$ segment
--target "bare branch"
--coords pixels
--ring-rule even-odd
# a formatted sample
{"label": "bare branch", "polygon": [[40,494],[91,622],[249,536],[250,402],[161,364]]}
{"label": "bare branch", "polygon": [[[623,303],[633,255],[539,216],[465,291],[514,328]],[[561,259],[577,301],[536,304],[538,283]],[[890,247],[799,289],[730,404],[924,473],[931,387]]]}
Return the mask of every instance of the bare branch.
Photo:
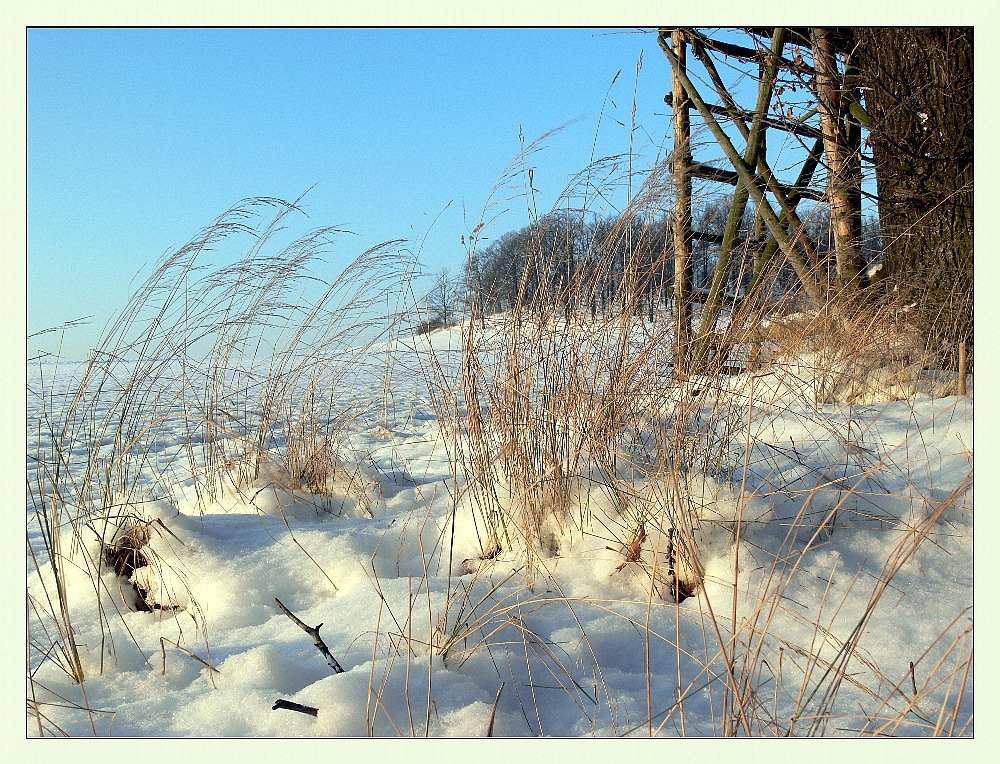
{"label": "bare branch", "polygon": [[328,664],[335,673],[344,673],[344,669],[332,654],[328,647],[320,636],[319,631],[322,625],[322,622],[315,627],[310,627],[293,614],[290,610],[281,603],[279,599],[275,598],[275,602],[280,609],[297,625],[313,639],[316,646],[324,656]]}

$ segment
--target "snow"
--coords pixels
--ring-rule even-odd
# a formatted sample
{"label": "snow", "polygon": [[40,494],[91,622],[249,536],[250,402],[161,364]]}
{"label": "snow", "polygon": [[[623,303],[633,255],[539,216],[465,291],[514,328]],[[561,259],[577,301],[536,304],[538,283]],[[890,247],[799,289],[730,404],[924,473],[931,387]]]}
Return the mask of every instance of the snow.
{"label": "snow", "polygon": [[[449,455],[456,436],[439,422],[426,371],[437,361],[447,376],[459,373],[460,328],[413,338],[391,351],[391,396],[384,396],[385,346],[372,349],[371,373],[359,375],[338,405],[357,413],[336,452],[345,469],[321,496],[268,468],[250,483],[235,474],[228,489],[210,500],[198,494],[177,466],[186,435],[171,419],[157,429],[154,462],[175,478],[169,494],[153,476],[123,497],[118,515],[92,527],[77,545],[64,527],[68,595],[86,680],[79,686],[53,661],[34,654],[32,688],[46,734],[179,737],[485,736],[519,736],[719,736],[734,706],[723,656],[731,650],[738,681],[754,687],[755,718],[775,720],[755,728],[755,734],[927,736],[938,726],[971,736],[974,682],[970,665],[973,589],[972,397],[929,397],[861,405],[808,404],[781,385],[761,381],[753,444],[744,455],[752,470],[692,476],[689,490],[699,509],[704,588],[680,604],[657,597],[646,567],[623,563],[630,533],[598,488],[579,488],[578,502],[616,530],[573,531],[558,557],[539,557],[533,581],[513,550],[483,561],[466,476],[455,474]],[[149,563],[121,574],[103,564],[98,582],[104,615],[99,617],[87,560],[100,560],[102,545],[117,545],[138,526]],[[308,626],[322,625],[320,635],[345,671],[333,672],[309,636],[277,607],[276,598]],[[51,439],[38,425],[39,399],[28,396],[29,455]],[[40,575],[28,556],[28,593],[39,602],[54,584],[47,564]],[[649,526],[643,560],[666,548],[667,529]],[[279,698],[319,709],[316,716],[271,707]],[[40,550],[40,531],[28,500],[28,545]],[[77,370],[70,366],[45,370],[64,386]],[[835,686],[826,720],[809,717]],[[27,734],[39,735],[39,721],[28,709]],[[913,556],[896,554],[921,539]],[[814,527],[835,513],[832,529]],[[29,486],[38,467],[28,459]],[[31,615],[33,634],[43,625]]]}

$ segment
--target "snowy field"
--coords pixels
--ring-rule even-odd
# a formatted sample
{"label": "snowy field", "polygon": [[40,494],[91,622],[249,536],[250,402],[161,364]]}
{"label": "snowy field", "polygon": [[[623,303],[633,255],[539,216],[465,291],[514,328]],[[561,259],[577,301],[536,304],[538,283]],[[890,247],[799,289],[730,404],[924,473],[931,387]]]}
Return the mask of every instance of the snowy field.
{"label": "snowy field", "polygon": [[[27,735],[244,737],[419,736],[763,736],[917,736],[973,734],[972,607],[972,395],[847,406],[811,404],[779,386],[758,385],[753,442],[739,441],[734,469],[693,480],[705,586],[678,605],[655,594],[647,545],[629,558],[630,535],[595,526],[566,535],[558,555],[539,558],[532,578],[515,552],[484,556],[466,482],[452,457],[457,436],[438,419],[443,403],[427,385],[435,363],[444,375],[458,375],[461,337],[456,328],[372,349],[366,364],[339,392],[338,408],[353,412],[335,448],[342,467],[322,495],[288,480],[277,465],[248,480],[236,474],[216,496],[205,496],[184,469],[191,434],[170,417],[137,435],[148,458],[119,515],[143,519],[143,564],[104,564],[96,581],[85,563],[126,536],[124,521],[92,522],[79,545],[64,538],[66,589],[85,683],[74,683],[54,643],[55,628],[40,606],[28,609],[32,638]],[[51,602],[55,584],[43,558],[41,577],[29,552],[43,547],[30,495],[28,501],[28,595],[34,603]],[[28,397],[28,486],[38,478],[32,454],[50,442],[37,397]],[[62,389],[79,366],[29,365],[29,391],[43,372],[51,389]],[[308,627],[318,626],[337,668],[277,602]]]}

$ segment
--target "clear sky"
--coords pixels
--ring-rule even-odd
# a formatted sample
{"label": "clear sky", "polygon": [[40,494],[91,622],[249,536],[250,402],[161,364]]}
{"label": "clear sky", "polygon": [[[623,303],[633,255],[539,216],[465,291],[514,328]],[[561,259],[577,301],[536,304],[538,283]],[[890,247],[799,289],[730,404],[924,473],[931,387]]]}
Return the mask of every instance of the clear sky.
{"label": "clear sky", "polygon": [[[233,204],[252,195],[294,199],[313,185],[303,204],[310,219],[295,223],[300,232],[319,225],[341,225],[358,235],[344,240],[343,262],[331,264],[331,272],[369,247],[391,238],[422,237],[448,202],[453,203],[429,233],[420,259],[428,271],[459,270],[465,254],[460,239],[477,222],[492,186],[525,140],[571,122],[534,160],[540,206],[552,205],[570,177],[595,158],[628,150],[633,96],[637,104],[634,147],[651,159],[669,142],[668,67],[654,36],[626,29],[31,29],[27,33],[28,163],[28,333],[92,315],[89,326],[69,332],[64,356],[84,357],[109,317],[126,303],[136,274],[146,272],[159,255],[184,243]],[[495,224],[497,233],[526,223],[523,202]]]}

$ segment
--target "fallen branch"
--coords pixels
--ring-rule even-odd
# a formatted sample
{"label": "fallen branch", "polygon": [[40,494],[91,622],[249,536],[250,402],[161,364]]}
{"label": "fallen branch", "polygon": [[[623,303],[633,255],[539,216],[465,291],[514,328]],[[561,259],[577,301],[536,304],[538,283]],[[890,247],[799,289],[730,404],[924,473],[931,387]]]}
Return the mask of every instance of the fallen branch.
{"label": "fallen branch", "polygon": [[271,710],[285,709],[317,717],[319,709],[314,707],[304,705],[291,701],[283,699],[277,699]]}
{"label": "fallen branch", "polygon": [[314,627],[310,627],[293,614],[290,610],[281,603],[279,599],[275,598],[275,602],[280,609],[297,625],[307,633],[313,639],[316,646],[324,656],[328,664],[335,673],[344,673],[344,669],[335,658],[319,634],[319,630],[323,624],[321,623]]}

